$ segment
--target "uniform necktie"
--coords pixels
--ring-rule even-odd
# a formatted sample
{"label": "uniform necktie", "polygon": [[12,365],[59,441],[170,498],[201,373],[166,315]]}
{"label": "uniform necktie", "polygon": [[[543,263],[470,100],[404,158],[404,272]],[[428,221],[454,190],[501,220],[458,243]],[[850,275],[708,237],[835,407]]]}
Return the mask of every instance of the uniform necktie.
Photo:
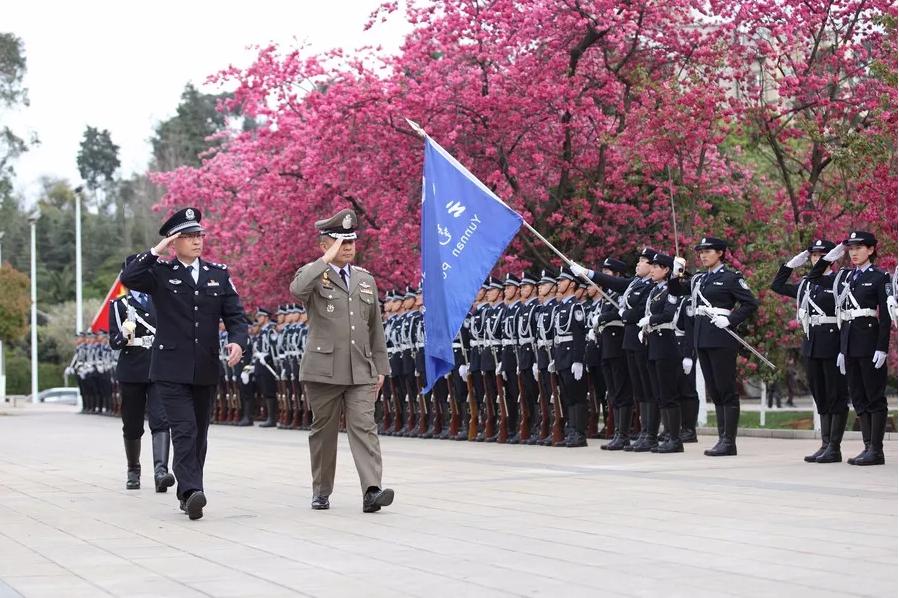
{"label": "uniform necktie", "polygon": [[343,281],[344,285],[347,289],[349,288],[348,281],[348,275],[345,269],[346,268],[341,268],[339,271],[341,277]]}
{"label": "uniform necktie", "polygon": [[854,285],[857,280],[858,279],[861,272],[860,268],[856,268],[853,272],[851,279],[850,284]]}
{"label": "uniform necktie", "polygon": [[190,274],[195,284],[198,282],[198,273],[195,274],[195,269],[193,265],[190,265],[186,267],[189,274]]}

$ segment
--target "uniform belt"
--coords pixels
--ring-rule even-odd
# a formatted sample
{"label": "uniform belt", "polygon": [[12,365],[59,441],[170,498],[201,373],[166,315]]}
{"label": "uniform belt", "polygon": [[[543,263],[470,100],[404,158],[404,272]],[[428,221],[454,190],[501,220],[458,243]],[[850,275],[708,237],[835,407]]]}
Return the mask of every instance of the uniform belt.
{"label": "uniform belt", "polygon": [[842,320],[849,321],[863,317],[877,317],[877,311],[873,309],[868,309],[862,308],[860,309],[856,309],[842,310],[840,316]]}
{"label": "uniform belt", "polygon": [[602,324],[598,326],[598,332],[601,333],[605,328],[610,327],[624,327],[623,321],[619,320],[614,320]]}
{"label": "uniform belt", "polygon": [[455,349],[463,349],[463,347],[462,343],[452,343],[452,348]]}
{"label": "uniform belt", "polygon": [[553,341],[549,340],[541,340],[537,341],[537,347],[540,348],[545,348],[551,345]]}
{"label": "uniform belt", "polygon": [[470,346],[473,348],[477,348],[481,346],[481,341],[476,339],[472,339],[470,342]]}
{"label": "uniform belt", "polygon": [[133,346],[149,349],[152,345],[156,336],[150,335],[151,336],[135,337],[128,341],[128,346]]}
{"label": "uniform belt", "polygon": [[518,345],[521,346],[527,346],[533,343],[534,342],[532,338],[520,338],[518,341]]}
{"label": "uniform belt", "polygon": [[503,347],[510,346],[516,346],[517,344],[516,340],[512,339],[504,339],[500,342]]}
{"label": "uniform belt", "polygon": [[573,335],[562,335],[554,337],[554,343],[557,345],[567,342],[573,342],[574,338]]}
{"label": "uniform belt", "polygon": [[838,318],[834,316],[822,316],[814,315],[809,318],[809,325],[813,326],[831,324],[835,324],[838,322]]}
{"label": "uniform belt", "polygon": [[487,346],[493,347],[497,347],[501,346],[502,342],[501,340],[492,340],[490,341],[484,341],[486,347]]}
{"label": "uniform belt", "polygon": [[650,326],[650,331],[652,332],[662,330],[674,330],[674,326],[673,322],[667,322],[661,324]]}
{"label": "uniform belt", "polygon": [[415,343],[414,346],[415,349],[423,349],[424,347],[424,343]]}
{"label": "uniform belt", "polygon": [[712,315],[719,315],[728,316],[732,314],[732,310],[724,308],[710,307],[704,306],[700,306],[696,311],[702,310],[706,313]]}

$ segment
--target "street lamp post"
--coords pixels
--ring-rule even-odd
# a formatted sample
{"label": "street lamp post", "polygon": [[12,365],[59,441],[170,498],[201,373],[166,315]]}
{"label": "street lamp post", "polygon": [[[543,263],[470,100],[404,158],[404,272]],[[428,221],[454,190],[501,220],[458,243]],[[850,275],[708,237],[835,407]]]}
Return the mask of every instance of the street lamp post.
{"label": "street lamp post", "polygon": [[75,250],[76,254],[75,258],[76,298],[76,334],[83,332],[82,275],[82,254],[81,231],[81,203],[83,186],[79,186],[75,190]]}
{"label": "street lamp post", "polygon": [[40,216],[40,212],[37,208],[28,218],[30,225],[30,249],[31,303],[31,379],[32,403],[38,402],[38,362],[37,339],[37,295],[36,286],[37,282],[36,263],[36,224]]}

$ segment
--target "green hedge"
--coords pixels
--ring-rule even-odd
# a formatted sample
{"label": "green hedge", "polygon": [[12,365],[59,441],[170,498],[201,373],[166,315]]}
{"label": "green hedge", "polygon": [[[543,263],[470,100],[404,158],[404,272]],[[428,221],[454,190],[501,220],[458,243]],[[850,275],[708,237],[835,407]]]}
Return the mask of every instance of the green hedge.
{"label": "green hedge", "polygon": [[[31,395],[31,373],[30,360],[19,354],[9,352],[6,356],[5,364],[6,368],[6,394],[16,394]],[[60,364],[40,362],[38,369],[38,380],[39,390],[55,387],[63,386],[64,378],[63,374],[65,367]],[[70,377],[69,383],[75,385],[77,381]]]}

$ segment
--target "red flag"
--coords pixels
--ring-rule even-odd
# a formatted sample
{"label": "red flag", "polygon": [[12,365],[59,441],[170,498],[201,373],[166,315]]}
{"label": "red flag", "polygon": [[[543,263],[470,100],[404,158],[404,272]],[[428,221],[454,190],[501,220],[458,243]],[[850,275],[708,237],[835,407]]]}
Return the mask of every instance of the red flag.
{"label": "red flag", "polygon": [[98,331],[108,332],[108,325],[109,309],[110,303],[126,294],[127,290],[117,277],[99,310],[92,322],[90,328],[92,332],[100,332]]}

